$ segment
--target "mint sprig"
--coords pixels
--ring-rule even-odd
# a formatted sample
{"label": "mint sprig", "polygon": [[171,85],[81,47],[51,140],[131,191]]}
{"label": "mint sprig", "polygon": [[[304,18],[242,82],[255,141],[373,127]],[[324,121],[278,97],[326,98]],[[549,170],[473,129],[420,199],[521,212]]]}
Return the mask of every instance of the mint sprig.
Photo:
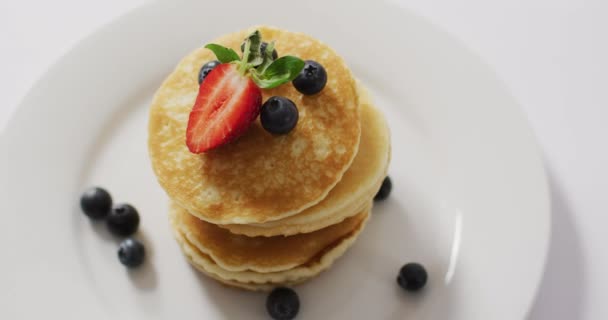
{"label": "mint sprig", "polygon": [[263,53],[261,49],[262,40],[260,32],[256,30],[246,38],[242,57],[239,57],[235,51],[217,44],[208,44],[204,47],[213,51],[219,61],[223,63],[231,63],[235,64],[240,73],[245,76],[250,76],[259,88],[266,89],[274,88],[288,82],[292,81],[301,71],[305,64],[303,60],[297,57],[291,56],[284,56],[275,60],[272,55],[275,46],[273,42],[268,43]]}

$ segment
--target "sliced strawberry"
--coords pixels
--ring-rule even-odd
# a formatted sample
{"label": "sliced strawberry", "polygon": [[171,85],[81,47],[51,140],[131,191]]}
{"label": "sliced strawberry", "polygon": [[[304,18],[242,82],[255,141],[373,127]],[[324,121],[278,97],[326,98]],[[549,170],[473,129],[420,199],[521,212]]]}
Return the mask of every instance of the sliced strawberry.
{"label": "sliced strawberry", "polygon": [[225,63],[218,66],[210,72],[200,86],[198,96],[189,117],[186,142],[189,149],[192,153],[201,153],[228,143],[242,135],[259,114],[262,100],[261,89],[249,78],[240,74],[234,64]]}

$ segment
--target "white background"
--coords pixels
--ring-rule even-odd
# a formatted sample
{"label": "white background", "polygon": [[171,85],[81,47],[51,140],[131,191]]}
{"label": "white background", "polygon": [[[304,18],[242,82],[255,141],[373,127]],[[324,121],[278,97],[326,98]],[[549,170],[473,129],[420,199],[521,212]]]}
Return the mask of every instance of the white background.
{"label": "white background", "polygon": [[[529,320],[543,320],[608,319],[608,294],[608,204],[608,126],[608,1],[562,0],[390,0],[429,19],[463,41],[484,60],[494,68],[520,102],[541,145],[549,175],[553,199],[553,232],[546,273]],[[60,0],[0,0],[0,128],[28,89],[49,66],[78,41],[97,28],[147,0],[108,0],[102,1]],[[95,65],[91,64],[91,77],[95,77]],[[513,261],[515,265],[527,261]]]}

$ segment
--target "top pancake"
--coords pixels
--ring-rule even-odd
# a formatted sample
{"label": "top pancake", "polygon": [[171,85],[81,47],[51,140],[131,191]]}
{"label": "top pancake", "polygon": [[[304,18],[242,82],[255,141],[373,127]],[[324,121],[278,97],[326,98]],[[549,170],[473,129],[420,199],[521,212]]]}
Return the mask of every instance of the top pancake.
{"label": "top pancake", "polygon": [[200,48],[185,57],[157,91],[151,106],[149,128],[149,150],[153,168],[161,185],[173,200],[199,218],[212,223],[227,224],[263,223],[291,216],[321,201],[342,177],[358,150],[360,135],[359,105],[355,82],[343,59],[326,45],[307,35],[261,26],[226,35],[212,42],[232,48],[238,52],[243,39],[256,28],[260,31],[265,42],[275,40],[279,56],[292,55],[317,61],[325,67],[328,75],[327,86],[318,94],[309,97],[301,94],[289,83],[263,92],[263,100],[273,96],[284,96],[294,101],[299,110],[299,121],[295,129],[287,135],[274,136],[265,131],[257,120],[244,135],[232,143],[199,155],[190,153],[185,143],[188,117],[198,92],[198,72],[203,64],[216,58],[209,49]]}
{"label": "top pancake", "polygon": [[360,83],[358,89],[362,126],[360,142],[357,155],[339,183],[334,187],[324,199],[317,204],[295,215],[283,219],[260,224],[240,224],[218,225],[235,233],[250,236],[261,236],[290,235],[311,232],[339,222],[359,212],[376,194],[386,174],[390,159],[390,134],[388,126],[382,112],[375,108],[368,92]]}

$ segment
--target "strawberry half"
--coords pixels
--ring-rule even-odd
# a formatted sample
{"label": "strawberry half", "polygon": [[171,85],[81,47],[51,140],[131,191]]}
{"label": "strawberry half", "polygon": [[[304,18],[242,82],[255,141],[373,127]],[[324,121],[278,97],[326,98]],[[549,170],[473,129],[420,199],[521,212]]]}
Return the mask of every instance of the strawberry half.
{"label": "strawberry half", "polygon": [[261,90],[250,78],[240,74],[235,64],[224,63],[212,70],[201,84],[195,104],[189,116],[187,131],[187,146],[192,153],[201,153],[228,143],[242,135],[259,114],[262,98]]}
{"label": "strawberry half", "polygon": [[[258,115],[260,111],[262,99],[261,89],[269,89],[291,81],[297,76],[305,65],[304,61],[299,58],[291,56],[285,56],[278,59],[274,56],[274,42],[267,43],[263,50],[260,32],[256,30],[245,39],[242,58],[233,50],[217,44],[208,44],[204,47],[214,52],[221,63],[200,79],[201,83],[196,101],[190,114],[186,134],[186,143],[191,153],[202,153],[233,141],[245,132]],[[202,72],[208,70],[209,62],[203,66]]]}

